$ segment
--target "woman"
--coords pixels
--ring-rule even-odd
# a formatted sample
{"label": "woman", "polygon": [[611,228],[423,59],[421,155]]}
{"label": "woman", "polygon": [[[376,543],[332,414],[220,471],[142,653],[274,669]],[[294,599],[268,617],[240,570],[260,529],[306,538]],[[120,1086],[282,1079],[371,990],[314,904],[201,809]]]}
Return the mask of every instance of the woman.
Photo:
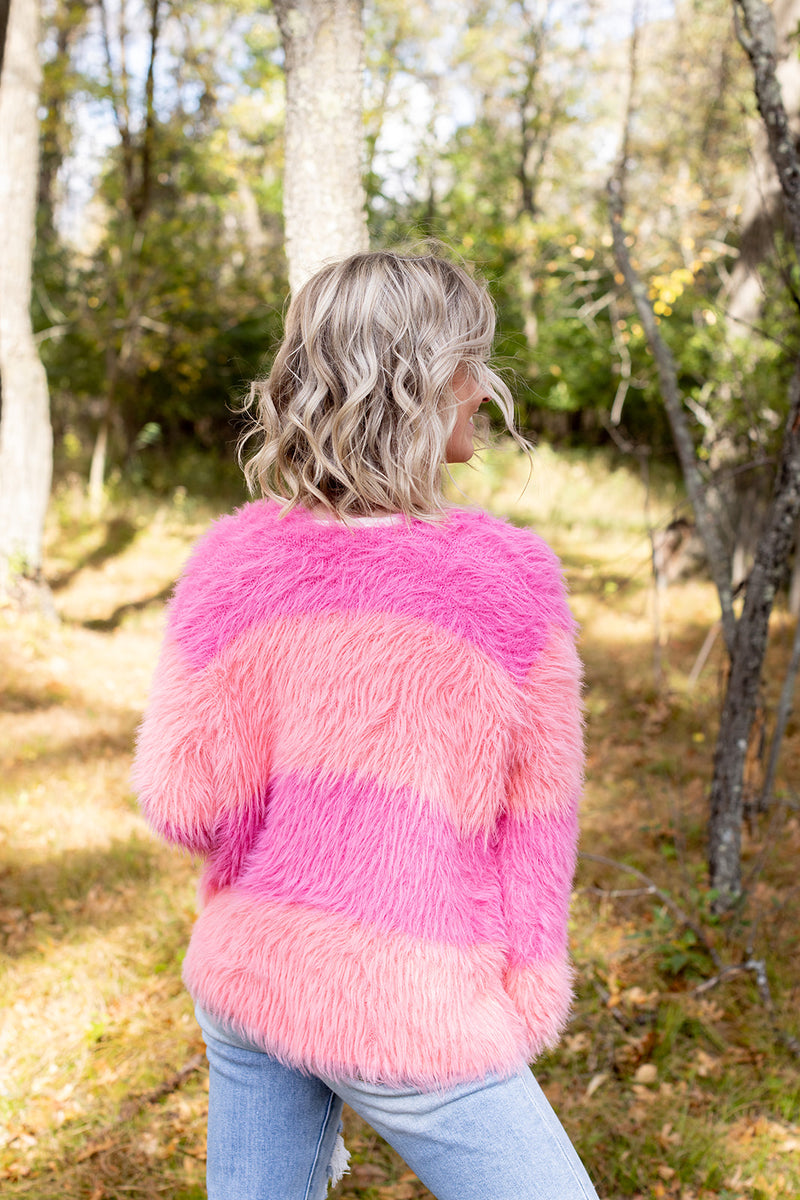
{"label": "woman", "polygon": [[578,662],[559,564],[539,538],[480,512],[447,505],[441,491],[442,464],[471,458],[476,409],[493,398],[513,431],[509,390],[487,365],[495,325],[489,295],[464,270],[438,257],[375,252],[323,268],[289,306],[285,337],[268,378],[252,387],[258,445],[244,472],[265,497],[218,521],[194,551],[171,602],[164,648],[138,742],[135,777],[146,816],[159,833],[205,857],[200,906],[183,970],[207,1044],[210,1067],[208,1182],[210,1200],[318,1200],[345,1164],[337,1137],[344,1100],[395,1147],[439,1200],[570,1200],[596,1196],[587,1175],[526,1065],[558,1037],[571,1005],[566,926],[582,768]]}

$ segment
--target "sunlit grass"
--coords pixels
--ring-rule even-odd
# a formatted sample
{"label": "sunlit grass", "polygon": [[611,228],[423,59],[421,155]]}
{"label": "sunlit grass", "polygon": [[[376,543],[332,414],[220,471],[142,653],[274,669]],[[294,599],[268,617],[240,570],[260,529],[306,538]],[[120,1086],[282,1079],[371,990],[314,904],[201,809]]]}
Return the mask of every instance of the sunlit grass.
{"label": "sunlit grass", "polygon": [[[800,1083],[796,1062],[776,1038],[775,1028],[798,1037],[800,970],[796,949],[800,815],[789,782],[800,778],[800,730],[795,717],[788,730],[778,791],[790,803],[751,820],[745,839],[745,870],[765,860],[745,911],[723,923],[708,918],[703,860],[707,785],[723,683],[723,649],[717,644],[692,690],[688,676],[717,611],[713,589],[701,578],[670,589],[661,604],[658,675],[644,485],[636,469],[603,455],[558,455],[543,446],[526,491],[527,463],[513,452],[492,452],[479,473],[459,468],[453,474],[468,499],[538,529],[563,557],[582,634],[589,756],[582,849],[643,870],[699,923],[722,963],[739,963],[748,947],[766,962],[775,1011],[768,1013],[751,973],[734,976],[703,994],[694,989],[717,970],[704,949],[635,875],[585,860],[580,865],[571,926],[579,985],[575,1016],[560,1046],[536,1070],[606,1199],[755,1200],[800,1196]],[[216,509],[179,491],[171,501],[117,502],[101,522],[93,522],[75,492],[61,494],[50,531],[48,568],[62,622],[0,613],[0,666],[5,702],[0,722],[0,923],[4,949],[0,996],[0,1194],[44,1200],[202,1196],[206,1078],[200,1039],[178,973],[194,915],[196,867],[183,855],[156,842],[139,816],[128,782],[131,742],[158,652],[164,600],[194,540]],[[355,1168],[337,1189],[340,1200],[413,1199],[428,1195],[392,1151],[350,1114],[347,1131]],[[775,701],[790,649],[791,622],[776,613],[764,687],[767,712]],[[649,521],[669,521],[681,497],[674,480],[665,474],[650,487]]]}

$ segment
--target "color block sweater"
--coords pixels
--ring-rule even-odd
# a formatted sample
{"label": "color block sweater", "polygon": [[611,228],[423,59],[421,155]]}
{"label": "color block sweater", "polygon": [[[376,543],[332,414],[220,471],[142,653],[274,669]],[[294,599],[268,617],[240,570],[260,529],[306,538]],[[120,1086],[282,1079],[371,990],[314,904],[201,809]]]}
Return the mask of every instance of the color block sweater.
{"label": "color block sweater", "polygon": [[170,604],[164,646],[139,738],[133,776],[146,816],[156,831],[205,858],[200,909],[184,964],[184,981],[198,1003],[284,1062],[308,1071],[428,1088],[513,1070],[556,1040],[568,1013],[571,992],[566,927],[576,842],[576,810],[582,777],[579,663],[559,563],[540,538],[477,511],[453,509],[442,523],[396,520],[348,527],[296,509],[281,519],[275,506],[261,500],[217,522],[195,548]]}

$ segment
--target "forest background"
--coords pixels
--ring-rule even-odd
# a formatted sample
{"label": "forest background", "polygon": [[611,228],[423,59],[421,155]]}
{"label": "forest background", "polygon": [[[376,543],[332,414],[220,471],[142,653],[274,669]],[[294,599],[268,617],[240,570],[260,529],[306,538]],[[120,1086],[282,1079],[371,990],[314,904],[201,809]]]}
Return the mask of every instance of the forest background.
{"label": "forest background", "polygon": [[[797,354],[797,269],[756,110],[752,73],[723,0],[617,5],[610,0],[378,1],[365,8],[364,183],[371,245],[442,241],[487,276],[499,310],[497,358],[514,391],[522,427],[540,443],[527,493],[525,464],[502,447],[487,453],[482,471],[455,477],[469,499],[542,530],[563,556],[585,638],[590,771],[574,930],[579,979],[577,1014],[563,1047],[540,1067],[544,1082],[605,1195],[729,1199],[800,1195],[796,871],[800,729],[787,710],[782,739],[771,737],[793,660],[800,574],[786,560],[746,762],[742,897],[727,913],[716,911],[704,864],[711,757],[727,676],[715,590],[704,577],[677,580],[702,564],[651,345],[613,244],[606,184],[624,166],[625,242],[662,339],[674,356],[680,395],[737,584],[748,576],[775,475]],[[193,906],[191,867],[148,840],[129,795],[126,764],[160,629],[160,609],[193,538],[212,515],[244,498],[234,454],[240,395],[277,346],[289,284],[284,243],[284,71],[279,25],[267,6],[246,0],[45,0],[33,319],[50,392],[56,470],[44,566],[60,624],[9,606],[3,612],[2,926],[7,945],[3,1167],[9,1193],[33,1196],[201,1196],[203,1065],[177,974]],[[341,1196],[425,1196],[390,1152],[352,1122],[355,1168]],[[800,108],[793,86],[800,4],[777,4],[789,114]],[[770,738],[783,755],[777,776],[768,770]]]}

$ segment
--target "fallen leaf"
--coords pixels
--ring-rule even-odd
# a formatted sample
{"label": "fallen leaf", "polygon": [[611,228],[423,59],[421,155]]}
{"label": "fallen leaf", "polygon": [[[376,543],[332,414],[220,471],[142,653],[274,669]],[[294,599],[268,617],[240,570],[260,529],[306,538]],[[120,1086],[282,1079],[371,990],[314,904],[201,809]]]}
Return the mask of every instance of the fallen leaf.
{"label": "fallen leaf", "polygon": [[644,1063],[638,1067],[633,1077],[635,1083],[642,1084],[650,1084],[656,1082],[658,1074],[658,1070],[655,1064],[649,1063]]}
{"label": "fallen leaf", "polygon": [[586,1098],[589,1098],[601,1087],[608,1077],[608,1073],[598,1073],[593,1076],[586,1089]]}

